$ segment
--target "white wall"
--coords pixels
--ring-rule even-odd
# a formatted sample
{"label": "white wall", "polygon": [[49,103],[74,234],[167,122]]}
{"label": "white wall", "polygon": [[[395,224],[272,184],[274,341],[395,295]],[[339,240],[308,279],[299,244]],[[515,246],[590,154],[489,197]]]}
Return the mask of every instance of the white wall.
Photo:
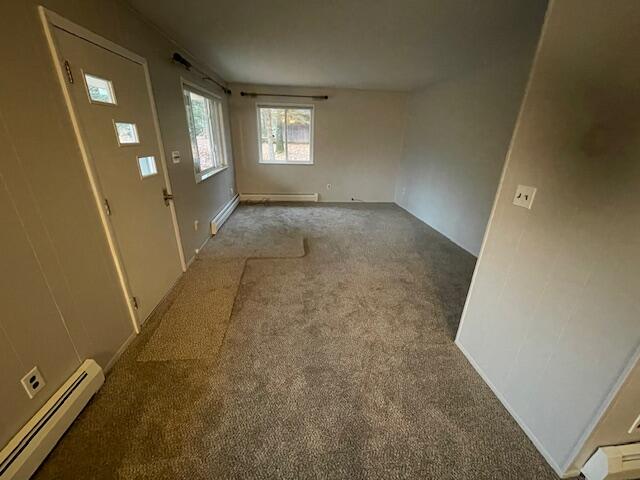
{"label": "white wall", "polygon": [[[310,89],[264,86],[237,85],[230,86],[234,92],[231,101],[232,126],[238,190],[243,193],[319,193],[321,201],[349,201],[353,198],[368,202],[392,202],[394,198],[395,178],[402,147],[402,138],[406,107],[406,93],[329,89]],[[314,165],[267,165],[258,163],[258,149],[256,103],[266,99],[239,96],[241,90],[257,92],[329,95],[329,100],[314,101],[302,99],[303,104],[315,104]],[[300,100],[282,97],[267,98],[268,102],[300,103]],[[331,184],[332,188],[327,191],[326,184]]]}
{"label": "white wall", "polygon": [[[485,242],[476,269],[457,341],[558,471],[569,469],[621,376],[628,368],[640,346],[640,187],[640,63],[636,52],[640,51],[640,3],[635,0],[557,0],[552,2],[530,81]],[[511,205],[517,184],[532,185],[539,189],[531,211]],[[617,433],[628,441],[640,440],[640,434],[624,436],[619,424]]]}
{"label": "white wall", "polygon": [[409,95],[404,147],[396,189],[396,203],[473,254],[478,255],[520,104],[523,96],[537,37],[532,34],[527,45],[520,54],[498,63],[468,73],[464,76],[434,85]]}

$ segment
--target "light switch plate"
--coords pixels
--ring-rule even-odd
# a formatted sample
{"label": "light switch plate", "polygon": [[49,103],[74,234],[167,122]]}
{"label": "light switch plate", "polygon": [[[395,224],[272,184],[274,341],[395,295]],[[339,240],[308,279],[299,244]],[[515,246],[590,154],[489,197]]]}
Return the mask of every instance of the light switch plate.
{"label": "light switch plate", "polygon": [[518,185],[514,198],[513,203],[514,205],[529,209],[531,209],[532,205],[537,189],[534,187],[522,185]]}
{"label": "light switch plate", "polygon": [[178,151],[172,151],[171,154],[172,161],[175,165],[176,164],[180,163],[181,159],[180,152]]}

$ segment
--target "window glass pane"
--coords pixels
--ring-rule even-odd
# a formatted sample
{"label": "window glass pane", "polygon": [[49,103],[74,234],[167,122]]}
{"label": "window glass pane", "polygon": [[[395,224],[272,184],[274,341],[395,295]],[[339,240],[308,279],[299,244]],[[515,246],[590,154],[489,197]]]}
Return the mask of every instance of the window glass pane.
{"label": "window glass pane", "polygon": [[89,74],[84,74],[89,95],[92,102],[115,104],[116,102],[112,82]]}
{"label": "window glass pane", "polygon": [[286,119],[287,121],[287,130],[286,134],[287,142],[287,160],[290,162],[309,162],[311,159],[311,139],[310,135],[311,131],[311,109],[287,109]]}
{"label": "window glass pane", "polygon": [[312,163],[312,133],[313,107],[258,106],[260,161],[264,163]]}
{"label": "window glass pane", "polygon": [[213,141],[211,109],[210,100],[194,92],[189,92],[190,108],[191,112],[192,122],[190,126],[192,130],[192,139],[195,143],[192,147],[194,151],[194,157],[198,159],[196,167],[198,173],[215,167],[215,149]]}
{"label": "window glass pane", "polygon": [[184,93],[185,104],[187,112],[187,117],[190,140],[192,150],[192,154],[195,168],[198,173],[199,171],[199,166],[198,151],[195,133],[194,121],[191,103],[191,97],[189,91],[185,90]]}
{"label": "window glass pane", "polygon": [[222,110],[221,102],[217,99],[197,92],[185,87],[183,91],[186,110],[194,164],[197,182],[208,177],[207,172],[224,166],[226,162],[224,147],[224,140]]}
{"label": "window glass pane", "polygon": [[115,125],[118,138],[119,145],[135,144],[139,144],[139,139],[136,125],[132,123],[119,122],[115,122]]}
{"label": "window glass pane", "polygon": [[286,162],[285,130],[285,109],[281,108],[273,108],[261,107],[260,112],[261,152],[263,162]]}
{"label": "window glass pane", "polygon": [[223,145],[222,132],[223,128],[222,123],[222,111],[220,102],[212,99],[210,102],[211,111],[212,127],[214,141],[215,161],[216,167],[220,167],[226,164],[226,161],[223,149]]}
{"label": "window glass pane", "polygon": [[141,177],[148,177],[154,175],[158,173],[155,158],[154,156],[146,156],[142,157],[138,157],[138,161]]}

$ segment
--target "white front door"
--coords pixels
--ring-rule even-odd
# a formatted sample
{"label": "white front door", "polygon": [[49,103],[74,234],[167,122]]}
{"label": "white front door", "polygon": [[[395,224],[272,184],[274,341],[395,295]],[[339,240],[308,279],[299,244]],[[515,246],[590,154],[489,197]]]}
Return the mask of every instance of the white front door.
{"label": "white front door", "polygon": [[116,254],[124,271],[125,283],[140,324],[144,321],[169,290],[181,273],[182,269],[177,236],[168,199],[163,195],[167,188],[162,162],[157,130],[144,66],[108,49],[56,27],[53,32],[59,56],[66,78],[66,84],[80,128],[82,140],[94,170],[96,189],[100,195],[115,245]]}

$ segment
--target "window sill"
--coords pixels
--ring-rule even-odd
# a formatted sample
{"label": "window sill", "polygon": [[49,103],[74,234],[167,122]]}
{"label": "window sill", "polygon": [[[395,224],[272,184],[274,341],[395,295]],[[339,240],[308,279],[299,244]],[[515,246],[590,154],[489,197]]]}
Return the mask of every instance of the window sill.
{"label": "window sill", "polygon": [[200,183],[204,181],[229,168],[229,167],[230,166],[226,165],[215,169],[209,170],[203,173],[196,173],[195,177],[196,179],[196,184]]}

